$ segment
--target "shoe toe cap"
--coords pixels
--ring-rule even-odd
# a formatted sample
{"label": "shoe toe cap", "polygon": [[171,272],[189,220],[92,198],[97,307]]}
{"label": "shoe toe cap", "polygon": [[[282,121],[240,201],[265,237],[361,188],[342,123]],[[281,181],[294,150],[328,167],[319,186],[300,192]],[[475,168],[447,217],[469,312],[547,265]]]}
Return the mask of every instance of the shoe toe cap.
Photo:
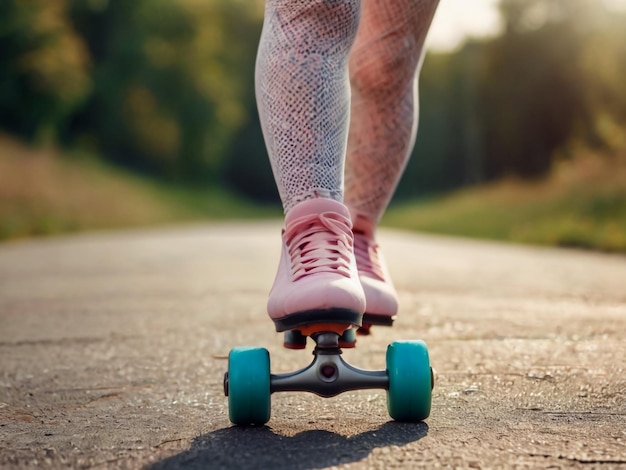
{"label": "shoe toe cap", "polygon": [[391,317],[396,315],[398,310],[398,301],[396,292],[394,288],[391,284],[373,278],[362,276],[361,281],[364,291],[366,299],[366,314],[386,315]]}
{"label": "shoe toe cap", "polygon": [[361,286],[350,279],[336,276],[315,276],[298,282],[298,287],[283,295],[278,292],[272,292],[268,301],[268,310],[273,318],[283,317],[295,313],[314,310],[341,309],[353,310],[363,314],[365,310],[365,295]]}

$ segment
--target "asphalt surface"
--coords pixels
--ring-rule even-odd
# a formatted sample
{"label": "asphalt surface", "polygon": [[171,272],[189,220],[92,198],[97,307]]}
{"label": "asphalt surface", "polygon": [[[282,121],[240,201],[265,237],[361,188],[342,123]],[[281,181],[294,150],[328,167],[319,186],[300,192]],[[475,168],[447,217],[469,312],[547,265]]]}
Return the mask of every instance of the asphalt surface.
{"label": "asphalt surface", "polygon": [[380,240],[401,297],[401,312],[395,328],[379,328],[344,355],[349,362],[364,368],[385,369],[385,346],[396,339],[419,338],[426,340],[437,376],[431,417],[421,424],[398,424],[388,418],[384,391],[358,391],[325,400],[309,393],[276,393],[272,399],[272,418],[266,427],[240,429],[229,424],[222,382],[228,351],[236,345],[258,345],[270,349],[273,373],[289,371],[309,364],[311,351],[285,351],[265,312],[266,297],[274,275],[279,249],[279,226],[272,222],[197,226],[94,234],[0,244],[0,468],[290,468],[489,468],[512,467],[551,468],[626,468],[626,258],[622,256],[471,241],[383,231]]}

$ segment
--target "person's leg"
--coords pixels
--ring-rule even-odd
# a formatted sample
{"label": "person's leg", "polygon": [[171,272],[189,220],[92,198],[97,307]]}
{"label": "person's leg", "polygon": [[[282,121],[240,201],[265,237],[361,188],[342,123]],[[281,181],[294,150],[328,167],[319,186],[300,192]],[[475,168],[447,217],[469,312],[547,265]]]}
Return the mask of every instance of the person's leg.
{"label": "person's leg", "polygon": [[348,56],[357,32],[360,13],[360,0],[267,0],[264,26],[257,58],[256,79],[256,94],[263,132],[270,160],[285,212],[303,200],[321,197],[342,201],[344,165],[350,110],[350,95],[348,75]]}
{"label": "person's leg", "polygon": [[361,22],[349,62],[352,93],[351,116],[345,174],[345,203],[351,210],[354,227],[357,261],[367,301],[365,322],[390,324],[397,310],[397,297],[374,238],[374,231],[394,192],[413,147],[417,128],[418,103],[417,96],[417,81],[423,57],[424,41],[439,0],[363,0]]}
{"label": "person's leg", "polygon": [[316,322],[342,321],[355,324],[360,323],[365,306],[364,294],[359,281],[354,258],[350,214],[343,202],[343,177],[350,108],[348,57],[357,32],[360,13],[360,0],[267,0],[264,26],[257,58],[256,79],[257,104],[270,161],[286,215],[281,259],[276,279],[268,301],[268,312],[279,332]]}

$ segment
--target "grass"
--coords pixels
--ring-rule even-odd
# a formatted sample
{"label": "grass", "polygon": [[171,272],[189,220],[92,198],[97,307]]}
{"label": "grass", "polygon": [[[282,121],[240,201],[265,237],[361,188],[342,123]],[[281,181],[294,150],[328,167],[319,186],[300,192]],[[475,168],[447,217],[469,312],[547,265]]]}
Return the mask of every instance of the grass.
{"label": "grass", "polygon": [[168,186],[132,175],[84,155],[61,156],[53,149],[34,149],[6,136],[0,135],[0,240],[64,233],[84,230],[153,225],[185,221],[280,216],[280,210],[256,205],[236,197],[219,188],[209,188],[202,190]]}
{"label": "grass", "polygon": [[389,210],[383,221],[385,225],[399,228],[428,232],[516,242],[591,249],[616,252],[626,252],[626,159],[623,154],[610,158],[591,155],[581,155],[572,161],[564,162],[557,166],[550,176],[540,181],[530,182],[508,180],[481,187],[467,189],[429,200],[396,205]]}

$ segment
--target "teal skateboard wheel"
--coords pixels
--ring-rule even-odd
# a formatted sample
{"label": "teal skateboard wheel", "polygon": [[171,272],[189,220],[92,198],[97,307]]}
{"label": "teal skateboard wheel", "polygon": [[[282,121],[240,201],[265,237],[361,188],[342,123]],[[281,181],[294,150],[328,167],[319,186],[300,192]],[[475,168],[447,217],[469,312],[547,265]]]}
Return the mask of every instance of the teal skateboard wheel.
{"label": "teal skateboard wheel", "polygon": [[428,352],[426,344],[422,341],[398,341],[391,344],[388,348],[386,357],[388,378],[389,382],[387,396],[387,402],[389,414],[394,420],[408,422],[417,422],[426,419],[430,413],[432,394],[432,378]]}
{"label": "teal skateboard wheel", "polygon": [[228,374],[227,384],[229,415],[230,421],[237,425],[262,425],[268,422],[270,418],[271,399],[270,382],[270,360],[269,353],[265,348],[251,347],[238,347],[231,350],[228,361]]}

